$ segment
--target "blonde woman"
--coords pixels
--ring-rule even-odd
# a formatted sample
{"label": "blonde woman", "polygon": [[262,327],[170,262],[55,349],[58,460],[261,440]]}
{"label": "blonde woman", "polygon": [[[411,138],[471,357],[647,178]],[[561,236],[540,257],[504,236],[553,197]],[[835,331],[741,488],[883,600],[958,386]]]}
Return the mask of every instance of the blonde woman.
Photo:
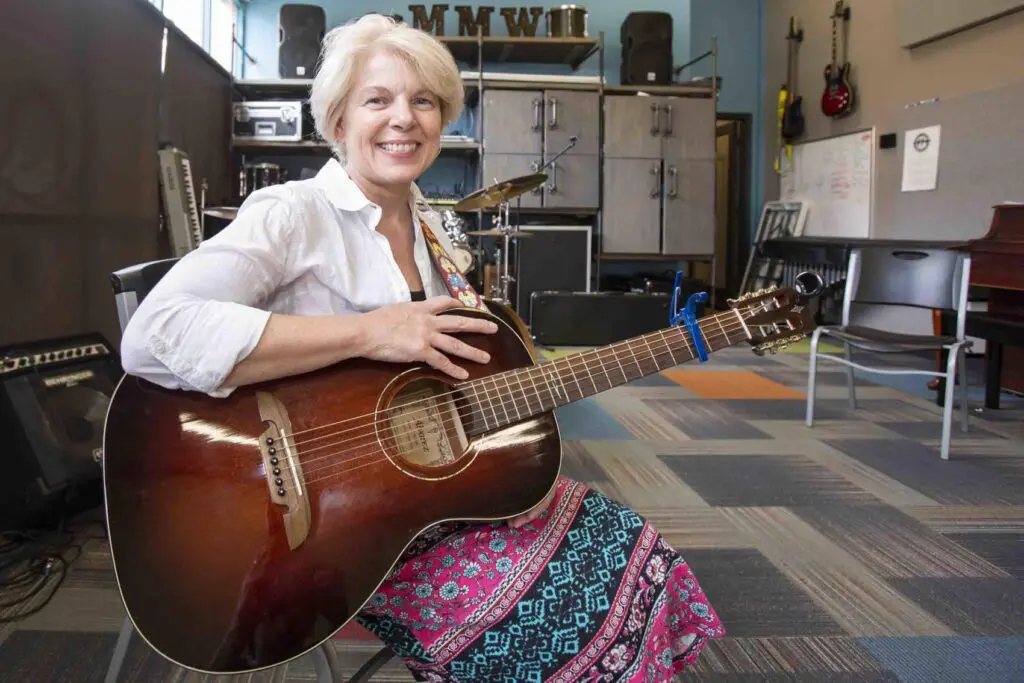
{"label": "blonde woman", "polygon": [[[463,83],[448,50],[428,34],[379,15],[369,15],[328,33],[310,101],[318,131],[336,152],[314,178],[258,190],[246,200],[232,224],[179,262],[143,302],[125,330],[121,358],[127,372],[166,387],[225,397],[240,386],[308,371],[354,357],[399,362],[425,362],[459,380],[467,376],[463,363],[488,361],[484,353],[457,340],[453,332],[494,333],[493,322],[437,314],[478,300],[470,288],[452,289],[431,254],[432,245],[450,253],[452,248],[435,214],[417,209],[421,196],[414,182],[439,155],[442,130],[459,116],[463,103]],[[362,609],[357,619],[401,656],[418,681],[665,681],[694,661],[708,640],[725,632],[684,559],[639,515],[579,483],[562,477],[551,495],[531,512],[501,524],[445,524],[423,534]]]}

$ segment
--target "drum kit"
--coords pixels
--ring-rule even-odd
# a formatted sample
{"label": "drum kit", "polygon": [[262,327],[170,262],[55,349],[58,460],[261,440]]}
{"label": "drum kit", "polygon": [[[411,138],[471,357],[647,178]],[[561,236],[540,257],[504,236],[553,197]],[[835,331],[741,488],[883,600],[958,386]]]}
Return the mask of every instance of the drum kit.
{"label": "drum kit", "polygon": [[[509,286],[516,278],[511,274],[509,253],[512,241],[530,237],[530,233],[521,231],[520,226],[511,219],[511,200],[542,186],[547,178],[546,173],[536,173],[498,182],[471,193],[441,213],[442,225],[454,248],[453,260],[457,268],[465,274],[474,268],[475,260],[469,238],[499,238],[501,246],[497,250],[496,292],[489,298],[501,303],[509,304]],[[493,228],[485,230],[465,230],[466,222],[458,213],[497,208],[497,213]],[[233,220],[237,214],[237,207],[223,206],[203,208],[203,214],[224,220]]]}

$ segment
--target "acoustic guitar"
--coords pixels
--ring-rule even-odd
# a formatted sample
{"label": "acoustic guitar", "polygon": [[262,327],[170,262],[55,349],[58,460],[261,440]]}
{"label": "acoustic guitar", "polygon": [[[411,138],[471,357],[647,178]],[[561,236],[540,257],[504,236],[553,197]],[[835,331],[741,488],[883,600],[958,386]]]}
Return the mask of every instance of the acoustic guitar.
{"label": "acoustic guitar", "polygon": [[497,334],[462,334],[462,340],[491,354],[489,364],[466,363],[470,378],[458,383],[426,366],[352,360],[305,374],[241,388],[222,400],[196,392],[167,390],[134,376],[123,376],[109,404],[103,443],[103,476],[109,539],[118,588],[137,633],[156,651],[181,667],[210,674],[238,674],[274,666],[305,654],[333,636],[365,605],[419,533],[446,520],[496,521],[533,509],[554,487],[563,461],[559,432],[553,409],[736,344],[750,344],[756,353],[768,353],[807,335],[814,325],[797,289],[772,289],[730,301],[730,310],[696,320],[694,296],[669,327],[610,345],[539,363],[525,325],[507,306],[488,301],[490,310],[458,309],[445,315],[485,316],[499,323]]}
{"label": "acoustic guitar", "polygon": [[[850,8],[846,6],[844,0],[837,0],[832,16],[832,39],[831,50],[832,60],[824,69],[825,86],[821,100],[821,111],[827,116],[834,118],[844,117],[852,113],[855,105],[855,90],[850,78],[851,65],[846,58],[847,44],[845,33],[846,22],[850,19]],[[844,24],[844,33],[843,48],[844,56],[843,63],[839,63],[837,53],[837,22],[842,17]]]}

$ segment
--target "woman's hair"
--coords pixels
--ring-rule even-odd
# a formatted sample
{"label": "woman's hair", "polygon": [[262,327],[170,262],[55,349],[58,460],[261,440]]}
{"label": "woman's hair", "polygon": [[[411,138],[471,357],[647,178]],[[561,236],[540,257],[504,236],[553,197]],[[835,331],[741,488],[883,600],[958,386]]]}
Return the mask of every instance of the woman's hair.
{"label": "woman's hair", "polygon": [[464,102],[464,87],[460,72],[449,50],[428,33],[379,14],[369,14],[334,29],[327,33],[323,41],[319,67],[311,88],[310,107],[318,134],[333,147],[336,154],[344,161],[344,151],[335,136],[344,113],[347,100],[357,80],[359,71],[374,54],[381,50],[385,50],[407,62],[415,71],[424,85],[439,101],[443,129],[460,117]]}

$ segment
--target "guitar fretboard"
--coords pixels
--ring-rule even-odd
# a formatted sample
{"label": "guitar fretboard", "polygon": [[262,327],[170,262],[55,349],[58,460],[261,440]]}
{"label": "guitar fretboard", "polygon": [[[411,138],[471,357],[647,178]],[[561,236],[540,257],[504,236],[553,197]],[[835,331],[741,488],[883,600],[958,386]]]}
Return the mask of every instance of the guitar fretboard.
{"label": "guitar fretboard", "polygon": [[[699,356],[687,327],[679,326],[645,334],[606,346],[565,356],[548,363],[505,372],[461,384],[460,413],[468,409],[467,430],[473,435],[486,433],[678,365],[695,359]],[[749,339],[750,335],[745,319],[749,316],[749,310],[734,309],[727,312],[705,317],[699,323],[706,350],[711,353]]]}

